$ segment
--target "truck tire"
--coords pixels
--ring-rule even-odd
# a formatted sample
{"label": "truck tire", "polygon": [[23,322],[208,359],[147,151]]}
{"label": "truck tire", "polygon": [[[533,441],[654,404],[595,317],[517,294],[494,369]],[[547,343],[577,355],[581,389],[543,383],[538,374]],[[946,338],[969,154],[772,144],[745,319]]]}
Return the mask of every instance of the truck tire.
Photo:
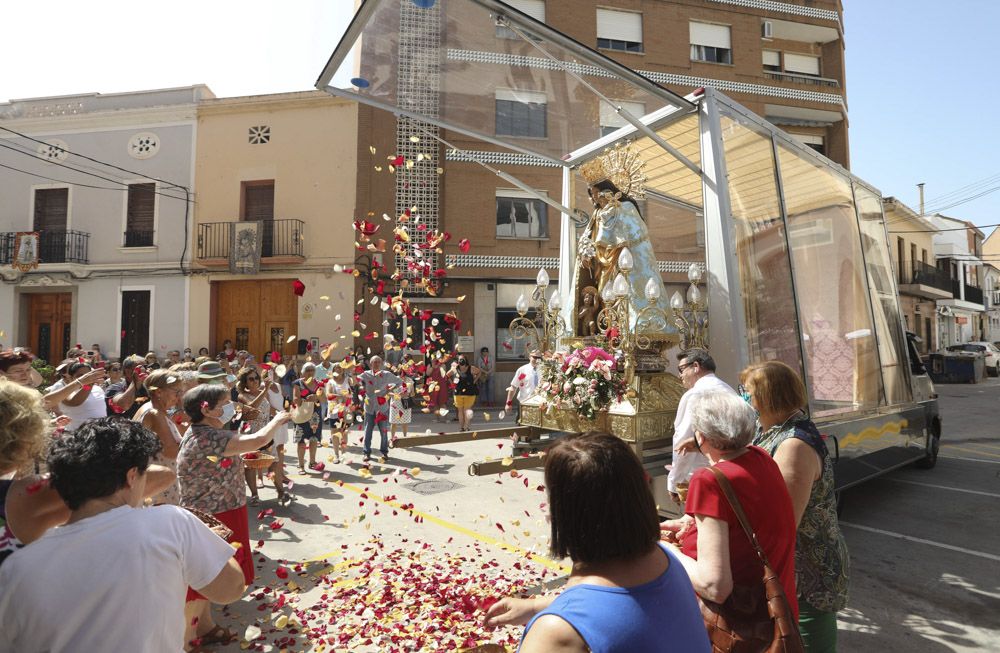
{"label": "truck tire", "polygon": [[941,423],[939,418],[934,418],[931,425],[925,456],[914,463],[915,467],[922,469],[931,469],[935,467],[937,462],[940,443],[941,427]]}

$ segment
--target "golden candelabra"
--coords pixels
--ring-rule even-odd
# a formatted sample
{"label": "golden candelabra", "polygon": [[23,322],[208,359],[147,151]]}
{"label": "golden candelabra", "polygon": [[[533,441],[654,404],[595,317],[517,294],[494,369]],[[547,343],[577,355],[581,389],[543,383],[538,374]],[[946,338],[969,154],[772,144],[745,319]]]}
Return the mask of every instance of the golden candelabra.
{"label": "golden candelabra", "polygon": [[681,335],[681,347],[683,351],[694,348],[707,349],[708,343],[708,319],[707,306],[703,300],[698,284],[702,276],[701,268],[695,262],[689,266],[688,273],[690,285],[687,291],[686,302],[679,292],[673,293],[670,303],[674,316],[674,321]]}
{"label": "golden candelabra", "polygon": [[553,290],[550,298],[546,299],[545,293],[550,281],[546,269],[540,268],[536,280],[536,286],[532,294],[532,299],[535,303],[533,318],[527,315],[531,307],[526,297],[521,293],[516,303],[517,317],[511,321],[508,330],[512,338],[520,340],[530,338],[534,343],[534,347],[544,353],[553,350],[557,347],[559,339],[567,333],[565,322],[560,315],[561,301],[557,290]]}

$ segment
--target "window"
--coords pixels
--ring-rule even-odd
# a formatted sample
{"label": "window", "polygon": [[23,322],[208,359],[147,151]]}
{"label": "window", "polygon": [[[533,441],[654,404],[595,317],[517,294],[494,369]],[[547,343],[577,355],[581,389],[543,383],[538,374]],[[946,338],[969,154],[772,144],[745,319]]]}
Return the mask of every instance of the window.
{"label": "window", "polygon": [[38,231],[63,231],[67,230],[68,208],[68,188],[35,189],[34,217],[33,230]]}
{"label": "window", "polygon": [[763,70],[771,72],[781,72],[781,64],[780,53],[776,51],[764,50],[762,59],[763,61]]}
{"label": "window", "polygon": [[[620,128],[629,124],[627,120],[612,107],[603,101],[600,102],[600,124],[601,136],[605,136]],[[616,100],[611,101],[638,118],[645,114],[645,105],[641,103]]]}
{"label": "window", "polygon": [[[544,0],[505,0],[506,4],[543,23],[545,22],[545,4]],[[496,37],[507,39],[520,39],[512,30],[499,24],[496,28]]]}
{"label": "window", "polygon": [[793,137],[817,152],[825,155],[825,140],[823,136],[808,134],[791,134]]}
{"label": "window", "polygon": [[522,191],[508,190],[496,190],[496,238],[504,238],[543,239],[548,238],[547,205],[542,201]]}
{"label": "window", "polygon": [[731,34],[730,36],[730,26],[692,22],[689,25],[691,49],[690,56],[691,60],[714,63],[732,64]]}
{"label": "window", "polygon": [[139,291],[121,291],[121,329],[120,354],[123,359],[129,355],[137,353],[141,355],[150,350],[149,334],[150,326],[151,291],[147,290]]}
{"label": "window", "polygon": [[784,69],[786,72],[813,76],[820,76],[820,61],[819,57],[790,53],[786,52],[784,55]]}
{"label": "window", "polygon": [[155,193],[156,187],[155,183],[128,184],[127,197],[127,207],[125,241],[125,247],[147,247],[154,245],[154,229]]}
{"label": "window", "polygon": [[546,107],[546,94],[538,92],[508,89],[497,89],[495,93],[496,111],[496,120],[495,133],[499,136],[507,136],[537,138],[545,138],[547,134]]}
{"label": "window", "polygon": [[274,247],[274,197],[275,193],[273,180],[242,182],[242,214],[241,219],[245,221],[262,221],[260,233],[261,243],[261,257],[272,257]]}
{"label": "window", "polygon": [[597,47],[607,49],[629,52],[642,52],[642,13],[597,8]]}

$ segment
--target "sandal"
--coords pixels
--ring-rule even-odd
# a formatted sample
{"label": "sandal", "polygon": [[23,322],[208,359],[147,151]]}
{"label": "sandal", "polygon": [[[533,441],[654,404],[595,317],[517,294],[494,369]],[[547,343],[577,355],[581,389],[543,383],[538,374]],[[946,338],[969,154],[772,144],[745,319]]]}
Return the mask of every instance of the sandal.
{"label": "sandal", "polygon": [[260,504],[260,500],[259,496],[255,495],[254,495],[250,498],[249,503],[249,505],[253,506],[257,506]]}
{"label": "sandal", "polygon": [[212,644],[227,644],[238,639],[238,634],[217,624],[213,629],[204,634],[199,637],[201,645]]}

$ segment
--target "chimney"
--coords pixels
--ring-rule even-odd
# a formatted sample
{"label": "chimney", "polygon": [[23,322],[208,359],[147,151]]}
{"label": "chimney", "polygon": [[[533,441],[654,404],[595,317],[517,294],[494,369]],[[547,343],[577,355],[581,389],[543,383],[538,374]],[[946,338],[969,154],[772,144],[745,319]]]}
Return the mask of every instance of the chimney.
{"label": "chimney", "polygon": [[917,184],[919,191],[919,213],[922,217],[925,213],[924,190],[925,183],[922,182]]}

